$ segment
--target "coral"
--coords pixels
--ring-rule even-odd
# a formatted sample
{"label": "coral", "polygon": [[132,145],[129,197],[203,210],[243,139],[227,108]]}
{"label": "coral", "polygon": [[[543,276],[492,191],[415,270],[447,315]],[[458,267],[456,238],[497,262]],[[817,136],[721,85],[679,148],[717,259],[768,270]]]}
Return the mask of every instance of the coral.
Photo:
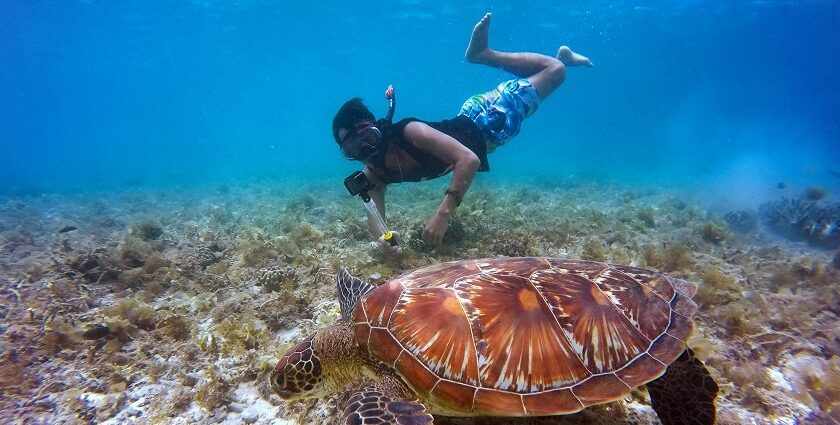
{"label": "coral", "polygon": [[759,210],[759,215],[767,224],[781,228],[793,226],[795,230],[799,230],[799,226],[811,216],[815,207],[815,203],[796,199],[783,198],[779,201],[769,202],[760,205]]}
{"label": "coral", "polygon": [[757,229],[758,217],[756,213],[749,210],[738,210],[734,211],[731,211],[725,214],[724,219],[727,224],[732,231],[740,233],[748,233]]}
{"label": "coral", "polygon": [[137,237],[145,241],[149,241],[157,239],[163,234],[163,230],[160,224],[152,220],[148,220],[148,219],[136,224],[129,229],[129,234]]}
{"label": "coral", "polygon": [[723,227],[713,222],[709,222],[700,226],[699,232],[703,240],[715,244],[719,244],[724,241],[730,238],[731,236],[727,230]]}
{"label": "coral", "polygon": [[222,253],[213,250],[207,246],[201,246],[196,249],[194,260],[196,264],[203,268],[208,266],[218,261]]}
{"label": "coral", "polygon": [[296,285],[297,277],[295,268],[288,266],[274,266],[260,269],[256,273],[257,284],[262,286],[263,290],[267,292],[279,292],[289,294],[293,292]]}
{"label": "coral", "polygon": [[771,230],[784,237],[795,240],[805,240],[813,244],[830,248],[840,247],[840,203],[821,203],[796,199],[783,198],[779,201],[773,201],[762,204],[759,209],[759,214],[762,220]]}

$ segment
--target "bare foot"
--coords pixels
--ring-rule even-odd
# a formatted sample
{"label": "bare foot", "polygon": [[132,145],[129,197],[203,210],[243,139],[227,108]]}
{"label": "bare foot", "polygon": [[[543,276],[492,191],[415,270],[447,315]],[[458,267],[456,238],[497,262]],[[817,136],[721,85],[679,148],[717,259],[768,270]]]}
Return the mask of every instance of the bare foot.
{"label": "bare foot", "polygon": [[569,66],[581,66],[592,67],[594,66],[590,59],[580,54],[573,52],[569,47],[565,46],[561,46],[558,51],[557,55],[557,59],[561,61],[564,65]]}
{"label": "bare foot", "polygon": [[491,19],[491,13],[486,13],[475,26],[472,33],[471,39],[465,54],[465,58],[468,62],[475,63],[480,63],[489,51],[489,27]]}

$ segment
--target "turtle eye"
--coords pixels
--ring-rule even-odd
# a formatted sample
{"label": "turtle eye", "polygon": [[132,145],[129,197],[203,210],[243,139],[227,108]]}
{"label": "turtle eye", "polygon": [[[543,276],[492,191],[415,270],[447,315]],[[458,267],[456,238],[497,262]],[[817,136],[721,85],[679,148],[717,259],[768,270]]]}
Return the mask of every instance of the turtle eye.
{"label": "turtle eye", "polygon": [[287,384],[286,375],[284,372],[284,368],[280,368],[279,363],[270,377],[270,383],[272,388],[280,397],[284,399],[288,399],[292,397],[292,393],[287,389]]}
{"label": "turtle eye", "polygon": [[322,371],[320,361],[314,354],[310,338],[294,347],[281,358],[271,376],[270,381],[273,390],[282,398],[287,400],[304,397],[316,389],[322,378]]}

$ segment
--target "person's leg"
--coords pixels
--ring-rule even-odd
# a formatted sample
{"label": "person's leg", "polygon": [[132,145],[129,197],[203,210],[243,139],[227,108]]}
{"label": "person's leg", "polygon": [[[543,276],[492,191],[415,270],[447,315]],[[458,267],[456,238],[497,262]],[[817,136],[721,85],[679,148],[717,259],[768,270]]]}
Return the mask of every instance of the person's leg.
{"label": "person's leg", "polygon": [[509,72],[521,78],[527,78],[537,91],[541,100],[547,97],[565,80],[565,66],[592,66],[591,60],[574,52],[566,46],[562,46],[558,51],[558,56],[554,57],[533,53],[513,53],[496,51],[489,48],[489,29],[491,14],[487,13],[475,26],[465,57],[467,61],[500,68]]}

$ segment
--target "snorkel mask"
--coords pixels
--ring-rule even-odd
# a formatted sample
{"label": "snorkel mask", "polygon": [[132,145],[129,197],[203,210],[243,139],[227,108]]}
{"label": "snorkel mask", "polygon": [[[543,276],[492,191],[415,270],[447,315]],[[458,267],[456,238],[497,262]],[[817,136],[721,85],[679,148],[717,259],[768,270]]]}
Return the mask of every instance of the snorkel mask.
{"label": "snorkel mask", "polygon": [[381,127],[391,124],[393,115],[395,110],[395,95],[393,87],[390,84],[385,93],[385,97],[389,100],[389,110],[385,118],[379,120],[375,123],[368,122],[364,122],[349,131],[344,137],[340,143],[340,149],[343,156],[347,159],[365,161],[384,152],[386,145],[383,141]]}

